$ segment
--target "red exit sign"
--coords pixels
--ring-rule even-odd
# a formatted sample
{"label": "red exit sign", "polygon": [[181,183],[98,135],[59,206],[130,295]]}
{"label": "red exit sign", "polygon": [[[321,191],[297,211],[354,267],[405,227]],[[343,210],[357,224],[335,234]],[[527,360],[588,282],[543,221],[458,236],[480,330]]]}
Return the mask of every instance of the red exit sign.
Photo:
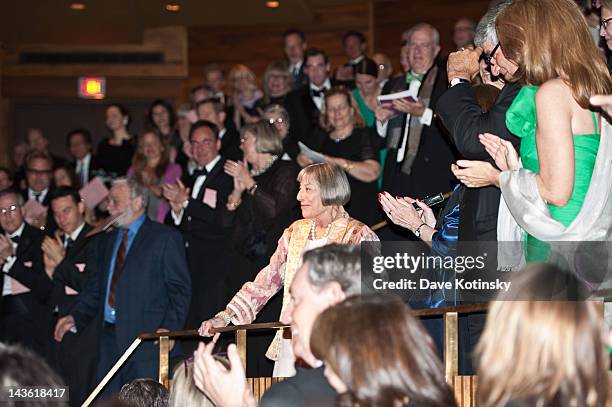
{"label": "red exit sign", "polygon": [[106,79],[102,77],[80,77],[78,80],[78,89],[79,97],[89,99],[102,99],[105,97],[106,87]]}

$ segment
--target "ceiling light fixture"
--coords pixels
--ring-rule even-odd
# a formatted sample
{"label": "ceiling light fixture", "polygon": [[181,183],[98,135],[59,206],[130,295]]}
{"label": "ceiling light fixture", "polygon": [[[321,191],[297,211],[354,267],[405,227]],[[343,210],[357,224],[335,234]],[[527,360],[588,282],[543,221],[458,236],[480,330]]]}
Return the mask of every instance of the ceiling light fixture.
{"label": "ceiling light fixture", "polygon": [[76,3],[71,3],[70,8],[70,9],[78,11],[81,11],[85,9],[85,5],[84,3],[74,2]]}
{"label": "ceiling light fixture", "polygon": [[280,5],[280,1],[266,1],[265,5],[269,8],[278,8]]}
{"label": "ceiling light fixture", "polygon": [[169,12],[178,12],[180,9],[180,5],[178,4],[166,4],[165,9]]}

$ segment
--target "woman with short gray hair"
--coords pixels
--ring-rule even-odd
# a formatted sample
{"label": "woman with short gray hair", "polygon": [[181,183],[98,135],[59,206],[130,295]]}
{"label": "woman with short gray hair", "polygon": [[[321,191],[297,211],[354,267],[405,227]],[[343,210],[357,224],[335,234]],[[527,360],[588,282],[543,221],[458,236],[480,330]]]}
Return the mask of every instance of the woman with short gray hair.
{"label": "woman with short gray hair", "polygon": [[[300,204],[303,219],[296,221],[284,231],[272,256],[268,265],[259,272],[253,281],[245,283],[223,311],[219,312],[214,318],[203,322],[200,328],[200,335],[211,336],[212,327],[225,327],[231,322],[235,324],[249,324],[255,320],[259,312],[276,293],[283,288],[283,311],[287,306],[290,298],[289,289],[297,270],[301,264],[302,254],[306,251],[332,243],[350,244],[357,245],[364,241],[378,241],[376,234],[362,222],[351,218],[343,208],[350,198],[350,187],[345,172],[336,165],[324,163],[310,165],[302,170],[298,176],[299,188],[297,199]],[[290,340],[284,340],[279,330],[266,355],[275,362],[281,353],[291,352]],[[292,376],[291,372],[277,370],[275,365],[275,376]]]}

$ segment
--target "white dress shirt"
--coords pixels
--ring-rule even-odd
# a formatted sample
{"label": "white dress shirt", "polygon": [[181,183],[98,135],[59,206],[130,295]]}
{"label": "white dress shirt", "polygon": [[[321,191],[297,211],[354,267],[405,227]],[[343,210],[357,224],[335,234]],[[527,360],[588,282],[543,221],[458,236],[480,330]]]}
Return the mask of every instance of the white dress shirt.
{"label": "white dress shirt", "polygon": [[82,182],[83,186],[87,184],[90,180],[89,179],[89,172],[91,160],[91,153],[89,153],[82,159],[76,161],[76,167],[75,171],[77,175],[81,174],[79,178]]}
{"label": "white dress shirt", "polygon": [[[7,257],[2,267],[2,272],[8,273],[14,264],[16,260],[16,256],[12,255]],[[11,277],[5,275],[3,286],[2,295],[12,295],[11,281]],[[10,238],[21,237],[26,223],[22,223],[20,227],[13,233],[9,235]],[[16,250],[18,245],[14,242],[12,242],[14,253]]]}
{"label": "white dress shirt", "polygon": [[37,200],[38,202],[42,204],[42,203],[45,199],[49,189],[47,188],[40,192],[39,195],[38,199],[36,199],[36,196],[34,191],[30,188],[28,188],[28,199]]}
{"label": "white dress shirt", "polygon": [[[312,83],[310,83],[309,88],[310,90],[319,91],[325,91],[331,89],[331,83],[328,77],[321,87],[316,86]],[[319,111],[322,109],[323,101],[323,95],[319,96],[316,96],[312,95],[311,97],[316,106]]]}

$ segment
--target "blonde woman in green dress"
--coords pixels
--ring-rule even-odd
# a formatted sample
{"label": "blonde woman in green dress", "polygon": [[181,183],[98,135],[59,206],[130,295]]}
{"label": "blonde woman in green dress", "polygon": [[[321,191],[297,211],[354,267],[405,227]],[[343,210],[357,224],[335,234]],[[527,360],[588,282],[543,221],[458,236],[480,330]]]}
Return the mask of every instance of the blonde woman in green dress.
{"label": "blonde woman in green dress", "polygon": [[[455,176],[468,187],[479,187],[489,184],[501,186],[505,202],[515,220],[526,232],[526,260],[540,261],[548,259],[548,246],[539,240],[568,240],[566,233],[583,208],[589,187],[595,183],[605,201],[609,195],[609,180],[593,179],[597,156],[610,153],[600,148],[601,134],[600,115],[588,109],[590,95],[612,93],[612,82],[605,63],[595,45],[579,8],[573,0],[514,0],[496,18],[496,30],[499,41],[498,48],[504,52],[491,55],[492,73],[497,76],[508,69],[517,69],[513,77],[524,86],[506,114],[506,125],[511,132],[521,138],[520,157],[523,169],[519,169],[518,157],[510,144],[493,135],[487,134],[479,136],[489,153],[495,159],[499,169],[487,163],[459,160],[454,168]],[[538,220],[544,218],[554,218],[550,228]],[[546,204],[538,206],[537,199]],[[503,61],[498,57],[503,54]]]}

